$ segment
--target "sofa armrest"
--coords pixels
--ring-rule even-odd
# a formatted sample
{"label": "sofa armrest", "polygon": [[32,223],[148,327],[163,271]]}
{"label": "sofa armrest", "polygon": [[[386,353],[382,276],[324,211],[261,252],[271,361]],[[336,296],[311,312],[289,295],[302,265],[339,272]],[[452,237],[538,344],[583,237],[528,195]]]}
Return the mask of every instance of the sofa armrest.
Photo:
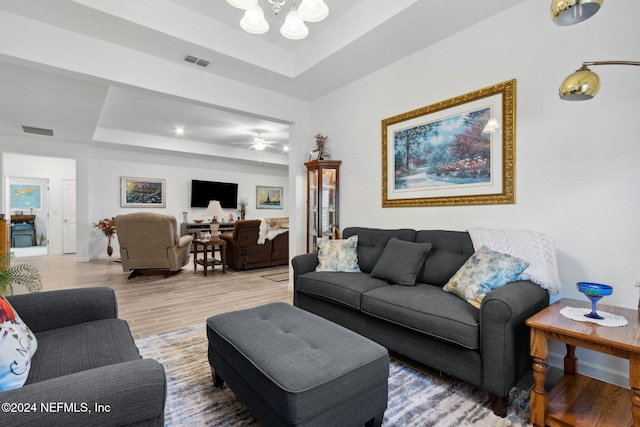
{"label": "sofa armrest", "polygon": [[315,271],[315,269],[318,264],[318,258],[317,253],[314,252],[295,256],[291,261],[294,272],[294,279],[298,276],[303,274],[309,272]]}
{"label": "sofa armrest", "polygon": [[246,247],[242,247],[237,240],[236,240],[230,235],[220,235],[219,237],[227,243],[227,255],[232,254],[231,256],[244,256],[246,253]]}
{"label": "sofa armrest", "polygon": [[180,248],[184,247],[191,244],[192,240],[193,240],[193,236],[189,235],[183,235],[185,236],[181,236],[178,242],[177,246]]}
{"label": "sofa armrest", "polygon": [[164,408],[166,397],[166,376],[161,363],[151,359],[140,359],[92,369],[27,385],[20,388],[0,393],[0,400],[3,404],[3,409],[16,403],[16,411],[0,411],[0,425],[9,426],[46,426],[135,425],[162,426],[164,421]]}
{"label": "sofa armrest", "polygon": [[117,301],[113,289],[106,287],[98,287],[94,288],[82,288],[16,295],[7,298],[24,322],[35,333],[91,321],[112,318],[117,318]]}
{"label": "sofa armrest", "polygon": [[219,235],[219,237],[226,242],[228,247],[230,246],[234,246],[235,248],[239,248],[239,246],[238,241],[234,239],[232,235],[228,235],[223,234]]}
{"label": "sofa armrest", "polygon": [[480,311],[480,343],[483,362],[483,388],[489,392],[501,396],[506,396],[511,388],[531,367],[529,329],[525,324],[526,319],[549,305],[549,295],[547,291],[529,280],[513,282],[493,290],[483,300]]}
{"label": "sofa armrest", "polygon": [[299,276],[306,273],[315,271],[315,269],[318,264],[318,256],[316,252],[298,255],[292,258],[291,262],[293,269],[293,302],[297,307],[298,301],[298,297],[297,284]]}

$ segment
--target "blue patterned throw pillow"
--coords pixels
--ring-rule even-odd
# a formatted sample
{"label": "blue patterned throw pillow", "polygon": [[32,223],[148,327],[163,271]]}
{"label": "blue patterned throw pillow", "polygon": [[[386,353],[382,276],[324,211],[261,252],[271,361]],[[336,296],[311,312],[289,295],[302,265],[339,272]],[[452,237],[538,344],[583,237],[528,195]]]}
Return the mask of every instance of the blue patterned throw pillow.
{"label": "blue patterned throw pillow", "polygon": [[528,267],[529,263],[521,259],[505,254],[494,251],[483,246],[470,257],[463,265],[450,279],[443,289],[464,299],[475,307],[480,308],[482,300],[492,290],[517,280],[521,273]]}
{"label": "blue patterned throw pillow", "polygon": [[360,272],[358,264],[357,252],[358,236],[354,235],[346,239],[340,240],[320,239],[318,242],[318,264],[315,271],[353,272]]}

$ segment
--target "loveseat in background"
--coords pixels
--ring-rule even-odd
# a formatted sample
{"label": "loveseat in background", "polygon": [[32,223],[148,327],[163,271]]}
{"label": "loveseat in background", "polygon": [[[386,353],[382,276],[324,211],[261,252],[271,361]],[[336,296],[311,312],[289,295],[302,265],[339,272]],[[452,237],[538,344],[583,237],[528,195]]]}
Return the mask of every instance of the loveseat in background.
{"label": "loveseat in background", "polygon": [[[469,233],[456,231],[399,229],[393,230],[353,227],[342,230],[344,239],[358,235],[357,255],[360,273],[315,271],[318,261],[318,253],[299,255],[291,260],[294,271],[294,305],[331,320],[383,345],[388,349],[488,391],[494,413],[505,417],[509,390],[530,370],[529,330],[524,323],[526,319],[549,305],[549,292],[529,280],[516,281],[495,289],[486,295],[479,309],[453,294],[444,291],[443,287],[475,251]],[[405,241],[431,243],[431,248],[414,286],[396,285],[370,275],[390,239],[395,238]]]}
{"label": "loveseat in background", "polygon": [[264,243],[258,243],[260,235],[260,227],[264,220],[258,219],[253,220],[239,220],[235,222],[232,234],[219,234],[220,238],[226,241],[226,259],[228,267],[239,270],[242,270],[283,265],[289,264],[289,232],[287,231],[270,239],[264,239]]}

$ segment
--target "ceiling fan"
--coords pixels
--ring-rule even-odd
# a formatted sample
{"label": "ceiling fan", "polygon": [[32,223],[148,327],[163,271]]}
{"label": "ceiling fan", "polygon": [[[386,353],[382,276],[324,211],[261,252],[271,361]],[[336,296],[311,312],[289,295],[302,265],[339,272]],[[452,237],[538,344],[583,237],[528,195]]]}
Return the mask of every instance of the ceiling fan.
{"label": "ceiling fan", "polygon": [[262,138],[259,132],[257,136],[253,137],[253,141],[241,142],[235,142],[231,144],[236,145],[240,145],[249,144],[249,149],[253,149],[259,151],[263,151],[265,148],[270,147],[276,142],[272,141],[268,141]]}

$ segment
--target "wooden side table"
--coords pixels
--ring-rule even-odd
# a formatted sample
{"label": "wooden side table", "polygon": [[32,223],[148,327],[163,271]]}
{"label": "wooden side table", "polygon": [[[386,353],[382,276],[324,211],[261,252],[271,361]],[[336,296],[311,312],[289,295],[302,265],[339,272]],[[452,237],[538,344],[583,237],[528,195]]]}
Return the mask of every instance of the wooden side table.
{"label": "wooden side table", "polygon": [[[607,327],[588,322],[575,321],[560,315],[560,310],[565,307],[591,308],[591,304],[586,300],[561,299],[527,320],[526,324],[531,327],[531,354],[533,358],[533,368],[534,386],[531,392],[530,406],[531,410],[531,422],[536,426],[570,426],[583,425],[592,427],[608,425],[613,426],[632,426],[640,427],[640,338],[637,311],[598,303],[597,310],[624,316],[629,324],[622,327]],[[577,346],[630,360],[629,361],[629,381],[631,390],[578,374],[578,361],[574,354]],[[548,339],[566,343],[567,353],[564,360],[564,376],[548,394],[544,387],[546,366],[545,361],[548,355]]]}
{"label": "wooden side table", "polygon": [[[204,275],[207,276],[208,269],[209,265],[213,270],[216,265],[222,265],[222,269],[223,273],[226,273],[226,241],[216,237],[209,240],[197,239],[193,239],[194,255],[194,272],[197,271],[197,265],[202,265],[204,268]],[[202,246],[203,257],[202,259],[198,259],[199,247]],[[220,260],[215,258],[215,251],[217,247],[220,252]],[[209,247],[211,250],[211,259],[208,258]]]}

